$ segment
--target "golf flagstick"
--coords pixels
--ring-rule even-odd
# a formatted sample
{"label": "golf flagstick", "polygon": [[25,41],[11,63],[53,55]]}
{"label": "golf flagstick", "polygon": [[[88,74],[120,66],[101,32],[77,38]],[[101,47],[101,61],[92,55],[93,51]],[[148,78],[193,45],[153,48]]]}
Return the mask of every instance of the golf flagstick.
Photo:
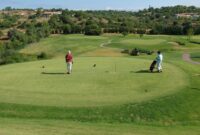
{"label": "golf flagstick", "polygon": [[116,61],[115,63],[115,73],[117,69],[116,65]]}

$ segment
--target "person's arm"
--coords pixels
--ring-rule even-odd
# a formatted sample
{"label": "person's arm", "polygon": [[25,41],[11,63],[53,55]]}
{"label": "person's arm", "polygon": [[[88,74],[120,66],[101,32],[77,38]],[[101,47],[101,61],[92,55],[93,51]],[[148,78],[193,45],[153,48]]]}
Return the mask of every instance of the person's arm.
{"label": "person's arm", "polygon": [[67,62],[67,58],[68,56],[66,54],[65,59],[66,63]]}
{"label": "person's arm", "polygon": [[158,55],[155,60],[156,61],[158,62],[160,59]]}
{"label": "person's arm", "polygon": [[72,64],[74,64],[73,57],[71,54]]}

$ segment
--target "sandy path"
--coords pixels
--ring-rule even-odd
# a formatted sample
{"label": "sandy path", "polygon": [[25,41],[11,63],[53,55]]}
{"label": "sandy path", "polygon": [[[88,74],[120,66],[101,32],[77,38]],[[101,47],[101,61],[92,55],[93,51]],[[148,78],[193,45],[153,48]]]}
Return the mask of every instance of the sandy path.
{"label": "sandy path", "polygon": [[107,45],[111,43],[113,41],[111,40],[110,40],[106,43],[104,43],[100,44],[100,47],[103,48]]}

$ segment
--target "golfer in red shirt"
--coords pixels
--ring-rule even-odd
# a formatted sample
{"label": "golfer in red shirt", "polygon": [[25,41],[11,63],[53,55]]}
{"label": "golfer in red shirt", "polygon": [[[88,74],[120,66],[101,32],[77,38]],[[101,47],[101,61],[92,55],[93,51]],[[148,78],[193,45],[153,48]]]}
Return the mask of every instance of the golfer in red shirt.
{"label": "golfer in red shirt", "polygon": [[67,51],[69,52],[66,54],[65,60],[66,58],[67,68],[67,74],[71,74],[72,72],[72,71],[73,57],[71,53],[71,51]]}

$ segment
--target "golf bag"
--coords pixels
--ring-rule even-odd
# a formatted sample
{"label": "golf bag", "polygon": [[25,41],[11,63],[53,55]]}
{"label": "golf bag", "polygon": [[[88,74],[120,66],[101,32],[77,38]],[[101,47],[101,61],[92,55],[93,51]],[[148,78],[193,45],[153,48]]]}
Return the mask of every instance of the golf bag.
{"label": "golf bag", "polygon": [[152,73],[154,69],[157,62],[155,59],[150,66],[150,70]]}

